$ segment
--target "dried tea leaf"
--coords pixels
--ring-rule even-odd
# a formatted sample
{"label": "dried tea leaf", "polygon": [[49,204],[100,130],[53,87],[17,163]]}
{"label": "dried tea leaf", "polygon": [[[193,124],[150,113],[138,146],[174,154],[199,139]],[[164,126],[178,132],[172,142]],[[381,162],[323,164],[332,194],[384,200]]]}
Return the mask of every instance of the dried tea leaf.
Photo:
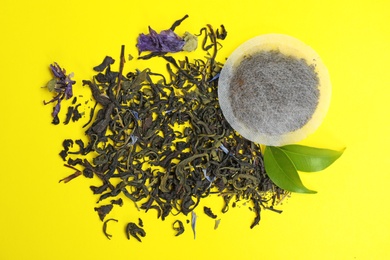
{"label": "dried tea leaf", "polygon": [[215,221],[214,230],[216,230],[219,226],[221,219],[216,219]]}
{"label": "dried tea leaf", "polygon": [[217,214],[216,216],[212,211],[211,208],[204,206],[204,213],[211,218],[215,219],[217,218]]}
{"label": "dried tea leaf", "polygon": [[101,221],[103,221],[106,215],[112,210],[113,206],[114,205],[110,204],[108,205],[104,205],[99,207],[95,207],[94,210],[98,212],[99,217]]}
{"label": "dried tea leaf", "polygon": [[140,242],[142,242],[140,238],[137,236],[140,235],[141,237],[145,237],[146,233],[143,228],[140,227],[136,224],[132,222],[131,222],[127,224],[126,229],[127,238],[130,240],[130,237],[133,236],[135,238]]}
{"label": "dried tea leaf", "polygon": [[173,222],[173,229],[178,232],[176,234],[175,236],[179,236],[180,235],[185,231],[183,223],[179,220],[175,220],[177,221]]}
{"label": "dried tea leaf", "polygon": [[93,69],[98,72],[100,72],[104,71],[104,69],[113,64],[115,61],[112,57],[108,56],[106,56],[100,65],[94,67]]}
{"label": "dried tea leaf", "polygon": [[103,227],[103,232],[108,239],[110,240],[112,236],[112,235],[107,233],[107,224],[109,221],[113,221],[118,222],[118,220],[114,219],[110,218],[112,219],[109,219],[105,221],[104,220]]}

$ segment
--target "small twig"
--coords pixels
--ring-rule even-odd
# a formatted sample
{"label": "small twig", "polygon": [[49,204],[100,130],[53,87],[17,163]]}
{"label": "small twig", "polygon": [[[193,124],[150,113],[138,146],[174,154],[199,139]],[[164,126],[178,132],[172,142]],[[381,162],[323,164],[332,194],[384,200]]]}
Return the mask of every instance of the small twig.
{"label": "small twig", "polygon": [[125,53],[125,45],[123,45],[121,46],[120,63],[118,79],[117,91],[116,95],[118,98],[119,93],[121,88],[122,76],[125,60],[124,51]]}
{"label": "small twig", "polygon": [[59,182],[63,182],[66,183],[81,175],[82,173],[81,171],[74,167],[70,165],[64,164],[64,166],[72,169],[76,171],[76,172],[60,180]]}
{"label": "small twig", "polygon": [[287,197],[289,197],[291,193],[290,192],[286,192],[282,197],[276,204],[275,206],[277,206],[281,204]]}

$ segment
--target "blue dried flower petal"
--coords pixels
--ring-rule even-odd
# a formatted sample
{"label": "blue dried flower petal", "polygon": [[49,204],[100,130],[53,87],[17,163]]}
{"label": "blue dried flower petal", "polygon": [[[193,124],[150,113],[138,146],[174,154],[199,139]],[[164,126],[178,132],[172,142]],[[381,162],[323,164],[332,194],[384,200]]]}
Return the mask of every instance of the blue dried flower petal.
{"label": "blue dried flower petal", "polygon": [[195,212],[194,211],[190,212],[192,213],[191,220],[191,226],[193,231],[194,237],[195,240],[196,238],[196,224],[197,216]]}
{"label": "blue dried flower petal", "polygon": [[212,179],[207,175],[207,170],[206,169],[202,169],[204,176],[211,184],[215,179],[215,175]]}
{"label": "blue dried flower petal", "polygon": [[139,116],[138,112],[133,110],[131,111],[134,116],[136,119],[137,120],[141,119],[139,117]]}
{"label": "blue dried flower petal", "polygon": [[221,144],[219,148],[226,154],[229,154],[230,153],[228,149],[222,144]]}
{"label": "blue dried flower petal", "polygon": [[137,142],[138,138],[138,137],[132,134],[130,137],[131,137],[131,141],[130,144],[133,145]]}
{"label": "blue dried flower petal", "polygon": [[179,36],[171,30],[163,30],[159,34],[149,26],[149,34],[145,35],[146,34],[140,34],[138,38],[137,47],[140,53],[144,51],[159,52],[170,52],[172,53],[182,51],[185,41]]}
{"label": "blue dried flower petal", "polygon": [[204,176],[207,180],[208,182],[209,180],[209,186],[206,188],[209,189],[216,178],[215,175],[212,179],[207,175],[207,171],[206,169],[202,169]]}

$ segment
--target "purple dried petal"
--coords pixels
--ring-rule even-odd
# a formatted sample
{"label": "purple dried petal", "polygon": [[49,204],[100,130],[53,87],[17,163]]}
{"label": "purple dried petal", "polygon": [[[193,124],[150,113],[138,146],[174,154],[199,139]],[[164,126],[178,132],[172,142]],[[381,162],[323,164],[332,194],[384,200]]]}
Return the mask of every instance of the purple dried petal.
{"label": "purple dried petal", "polygon": [[59,99],[56,105],[53,110],[52,116],[55,117],[57,116],[60,111],[60,106],[61,108],[60,103],[61,99],[60,101]]}
{"label": "purple dried petal", "polygon": [[65,75],[65,70],[62,70],[60,66],[56,63],[52,64],[54,65],[50,65],[51,70],[55,77],[59,78],[63,78],[67,77]]}
{"label": "purple dried petal", "polygon": [[162,50],[164,52],[177,52],[181,51],[185,43],[185,41],[171,30],[163,30],[165,31],[161,31],[159,37],[160,35]]}
{"label": "purple dried petal", "polygon": [[140,53],[144,51],[159,52],[177,52],[182,51],[185,41],[175,33],[171,30],[163,30],[159,34],[151,28],[149,26],[149,34],[145,35],[146,34],[140,34],[138,38],[137,47]]}
{"label": "purple dried petal", "polygon": [[67,83],[65,90],[65,98],[68,99],[72,97],[73,96],[72,85],[73,82],[71,81]]}
{"label": "purple dried petal", "polygon": [[[72,97],[73,96],[73,92],[72,87],[76,82],[71,79],[72,76],[73,78],[73,73],[70,74],[66,76],[66,70],[61,68],[55,61],[54,63],[50,65],[51,70],[55,78],[52,80],[55,80],[54,89],[55,92],[58,93],[53,99],[48,102],[44,101],[44,105],[57,101],[57,103],[54,108],[52,114],[54,121],[52,122],[59,122],[58,119],[58,115],[60,111],[61,106],[60,103],[63,99],[68,99]],[[54,123],[57,124],[59,123]]]}

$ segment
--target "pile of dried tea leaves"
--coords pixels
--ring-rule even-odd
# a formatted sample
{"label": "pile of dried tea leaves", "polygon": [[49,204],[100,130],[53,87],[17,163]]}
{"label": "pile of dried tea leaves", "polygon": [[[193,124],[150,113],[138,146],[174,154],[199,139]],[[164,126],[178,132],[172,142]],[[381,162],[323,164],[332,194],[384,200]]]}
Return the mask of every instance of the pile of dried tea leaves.
{"label": "pile of dried tea leaves", "polygon": [[[218,76],[223,64],[216,60],[217,53],[221,46],[220,41],[224,40],[227,34],[223,25],[216,31],[209,24],[200,30],[198,37],[203,39],[199,46],[204,50],[205,57],[191,61],[187,57],[183,60],[177,60],[167,52],[154,52],[141,58],[163,59],[167,60],[167,72],[157,73],[149,69],[124,73],[124,45],[122,49],[118,71],[112,70],[116,60],[107,56],[102,63],[94,68],[97,73],[92,80],[84,80],[82,84],[88,86],[97,105],[92,111],[91,120],[85,125],[87,141],[66,139],[63,143],[64,148],[60,154],[68,166],[77,172],[62,180],[66,182],[78,176],[83,175],[88,178],[98,178],[101,182],[101,186],[90,186],[92,192],[98,196],[99,206],[95,208],[104,224],[103,229],[107,237],[111,237],[106,230],[108,221],[118,221],[111,218],[105,220],[112,208],[126,202],[126,198],[134,202],[143,211],[157,211],[158,217],[163,220],[170,214],[179,212],[185,215],[192,213],[202,199],[214,194],[223,198],[224,202],[223,213],[227,212],[230,206],[238,200],[252,202],[255,216],[251,229],[259,223],[261,209],[269,209],[279,212],[272,207],[288,193],[277,187],[266,174],[260,146],[243,138],[234,131],[224,118],[220,109],[217,96]],[[127,224],[126,231],[128,238],[146,235],[141,219],[138,224],[132,222]],[[176,220],[172,225],[178,236],[184,232],[183,222]],[[213,218],[217,217],[210,208],[204,208],[206,214]],[[194,230],[196,214],[192,214],[192,225]],[[220,219],[215,221],[217,227]]]}

